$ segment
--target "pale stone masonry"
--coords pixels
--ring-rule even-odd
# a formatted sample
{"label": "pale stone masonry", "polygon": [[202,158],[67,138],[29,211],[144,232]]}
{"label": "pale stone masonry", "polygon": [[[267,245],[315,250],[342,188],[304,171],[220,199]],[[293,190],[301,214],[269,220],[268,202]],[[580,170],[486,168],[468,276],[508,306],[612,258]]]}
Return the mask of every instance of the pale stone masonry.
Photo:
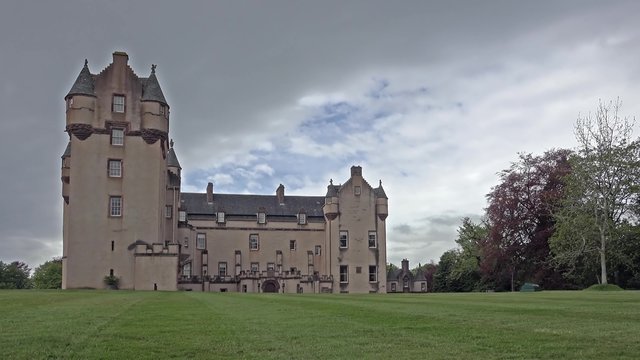
{"label": "pale stone masonry", "polygon": [[127,53],[114,52],[112,63],[98,74],[92,74],[86,62],[66,98],[66,130],[69,135],[69,143],[62,157],[63,235],[63,288],[105,288],[104,277],[110,275],[118,277],[120,289],[311,293],[386,293],[386,218],[388,214],[388,200],[381,182],[374,188],[362,177],[362,167],[353,166],[349,178],[341,185],[328,184],[325,196],[288,196],[281,184],[272,195],[248,195],[216,193],[211,182],[203,193],[184,193],[180,191],[182,170],[169,137],[169,107],[156,77],[154,64],[148,77],[140,77],[129,67]]}

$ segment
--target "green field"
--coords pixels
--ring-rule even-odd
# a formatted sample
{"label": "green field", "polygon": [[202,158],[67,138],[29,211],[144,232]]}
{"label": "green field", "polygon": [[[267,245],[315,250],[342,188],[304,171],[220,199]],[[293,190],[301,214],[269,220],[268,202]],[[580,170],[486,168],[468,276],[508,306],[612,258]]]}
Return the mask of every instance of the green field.
{"label": "green field", "polygon": [[385,295],[300,295],[167,292],[91,291],[57,291],[9,290],[0,292],[0,358],[10,358],[119,358],[319,358],[403,358],[420,359],[459,358],[547,358],[614,359],[640,357],[640,292],[565,292],[461,294]]}

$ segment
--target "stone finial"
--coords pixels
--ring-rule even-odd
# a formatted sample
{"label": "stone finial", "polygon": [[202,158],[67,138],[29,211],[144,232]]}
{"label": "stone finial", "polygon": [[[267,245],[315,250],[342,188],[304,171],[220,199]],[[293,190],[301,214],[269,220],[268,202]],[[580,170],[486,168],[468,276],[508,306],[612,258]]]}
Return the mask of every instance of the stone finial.
{"label": "stone finial", "polygon": [[88,61],[85,57],[84,64],[85,65],[83,66],[88,67]]}
{"label": "stone finial", "polygon": [[382,181],[380,178],[379,182],[379,186],[382,187]]}
{"label": "stone finial", "polygon": [[156,64],[152,64],[151,67],[151,73],[154,74],[155,74],[155,70],[157,66]]}
{"label": "stone finial", "polygon": [[334,180],[330,179],[330,185],[333,185],[333,181]]}
{"label": "stone finial", "polygon": [[169,144],[171,149],[172,148],[174,147],[174,143],[173,139],[171,139]]}

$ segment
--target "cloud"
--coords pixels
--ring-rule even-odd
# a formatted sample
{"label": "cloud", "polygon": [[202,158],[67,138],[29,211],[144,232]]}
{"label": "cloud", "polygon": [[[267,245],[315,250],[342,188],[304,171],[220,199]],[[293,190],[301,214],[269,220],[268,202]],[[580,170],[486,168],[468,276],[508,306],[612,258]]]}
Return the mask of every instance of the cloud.
{"label": "cloud", "polygon": [[396,263],[405,256],[413,263],[436,259],[454,245],[456,222],[467,213],[481,215],[486,204],[484,196],[497,181],[495,173],[509,166],[520,151],[539,153],[551,147],[574,147],[572,125],[578,113],[592,110],[598,99],[623,98],[625,114],[640,114],[640,50],[640,33],[636,18],[640,5],[634,1],[471,2],[458,7],[444,2],[410,1],[401,6],[386,1],[290,3],[279,2],[243,4],[235,3],[158,4],[144,1],[127,5],[127,12],[115,3],[81,1],[61,4],[11,2],[0,4],[0,42],[4,45],[0,63],[2,121],[0,125],[0,151],[7,176],[0,191],[5,204],[0,223],[5,234],[0,243],[0,258],[8,260],[38,252],[43,260],[60,253],[61,232],[60,157],[67,140],[64,130],[64,98],[86,57],[94,74],[106,67],[114,50],[128,51],[132,68],[141,76],[148,76],[151,63],[158,63],[157,75],[171,109],[171,134],[183,171],[183,191],[204,191],[207,181],[215,181],[215,191],[273,193],[280,182],[286,186],[288,194],[323,195],[330,178],[339,184],[348,178],[350,165],[362,164],[365,178],[374,184],[381,178],[390,201],[388,231],[389,260]]}

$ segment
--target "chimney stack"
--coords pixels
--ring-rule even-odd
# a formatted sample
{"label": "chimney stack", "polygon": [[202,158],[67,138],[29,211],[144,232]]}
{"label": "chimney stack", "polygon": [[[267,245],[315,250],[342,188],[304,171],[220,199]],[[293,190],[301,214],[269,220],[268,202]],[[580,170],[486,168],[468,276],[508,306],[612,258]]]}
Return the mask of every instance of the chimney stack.
{"label": "chimney stack", "polygon": [[402,268],[403,272],[409,272],[409,263],[408,259],[403,259],[402,262]]}
{"label": "chimney stack", "polygon": [[352,166],[351,169],[351,176],[362,176],[362,167],[360,166]]}
{"label": "chimney stack", "polygon": [[284,184],[280,184],[276,191],[276,194],[278,202],[280,205],[284,205],[285,189],[286,188],[282,185]]}
{"label": "chimney stack", "polygon": [[209,182],[207,186],[206,192],[207,194],[207,203],[211,204],[212,202],[213,204],[213,183],[211,182]]}

